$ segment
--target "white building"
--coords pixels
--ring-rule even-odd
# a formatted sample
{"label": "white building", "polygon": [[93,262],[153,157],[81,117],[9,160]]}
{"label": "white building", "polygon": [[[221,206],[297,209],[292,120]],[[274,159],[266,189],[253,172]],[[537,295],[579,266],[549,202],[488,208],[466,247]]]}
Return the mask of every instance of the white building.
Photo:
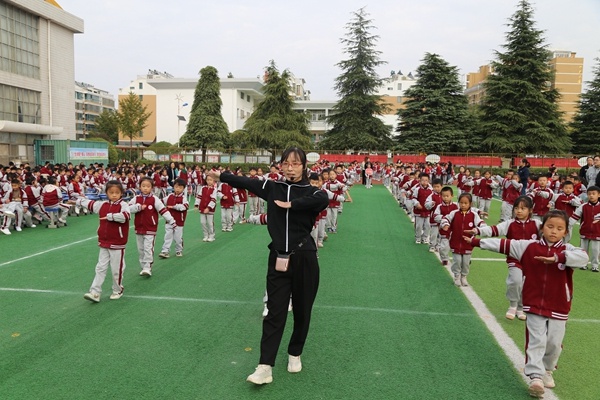
{"label": "white building", "polygon": [[0,49],[0,163],[4,164],[10,161],[22,162],[34,160],[33,143],[34,139],[75,139],[74,86],[74,33],[83,33],[84,25],[83,20],[66,12],[54,1],[28,0],[1,0],[0,5],[0,30],[2,39]]}
{"label": "white building", "polygon": [[377,90],[376,94],[382,96],[382,100],[389,105],[389,112],[381,117],[385,124],[392,127],[394,133],[398,123],[398,118],[397,113],[400,108],[403,108],[403,104],[406,99],[405,91],[418,82],[417,79],[410,71],[406,76],[400,71],[392,71],[389,77],[384,79],[382,86]]}
{"label": "white building", "polygon": [[337,104],[337,101],[323,101],[301,100],[294,103],[294,110],[305,112],[309,114],[309,131],[313,134],[312,141],[315,144],[321,141],[325,132],[332,128],[332,127],[326,120],[329,115],[331,115],[333,107]]}
{"label": "white building", "polygon": [[92,85],[82,82],[75,82],[75,101],[76,123],[76,139],[85,139],[89,133],[95,130],[95,120],[103,111],[115,111],[115,100],[113,95],[106,91],[95,87]]}
{"label": "white building", "polygon": [[[142,137],[133,140],[134,144],[158,142],[165,141],[175,144],[185,132],[194,98],[194,94],[198,79],[191,79],[175,78],[170,74],[150,69],[147,74],[139,76],[128,87],[119,89],[119,99],[126,96],[131,92],[139,96],[152,114],[144,131]],[[264,97],[262,92],[263,82],[258,78],[222,78],[220,91],[222,103],[222,115],[230,132],[243,128],[245,122],[252,113],[257,105]],[[129,145],[129,138],[120,138],[120,144]]]}

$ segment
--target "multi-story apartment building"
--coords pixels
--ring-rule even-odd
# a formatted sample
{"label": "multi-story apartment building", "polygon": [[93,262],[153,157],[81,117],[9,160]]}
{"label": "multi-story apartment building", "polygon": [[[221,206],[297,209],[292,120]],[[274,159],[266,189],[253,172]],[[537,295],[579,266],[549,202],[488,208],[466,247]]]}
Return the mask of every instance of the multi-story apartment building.
{"label": "multi-story apartment building", "polygon": [[113,95],[106,91],[96,88],[92,85],[81,82],[75,82],[75,103],[76,125],[76,139],[85,139],[91,132],[95,130],[95,120],[103,111],[115,111],[115,100]]}
{"label": "multi-story apartment building", "polygon": [[398,117],[397,113],[399,109],[404,108],[404,104],[406,100],[405,91],[418,82],[417,79],[410,71],[406,76],[400,70],[396,71],[398,72],[392,71],[389,77],[384,79],[382,86],[377,90],[377,94],[382,96],[382,100],[388,107],[388,111],[381,118],[387,126],[389,126],[394,133],[398,123]]}
{"label": "multi-story apartment building", "polygon": [[[551,88],[557,89],[561,96],[558,101],[559,110],[563,113],[563,118],[565,122],[570,122],[577,111],[578,102],[582,91],[583,65],[584,59],[580,57],[576,57],[576,53],[569,51],[552,51],[550,60],[548,62],[553,72],[553,79],[549,83]],[[465,94],[468,98],[469,104],[474,105],[481,104],[485,93],[484,83],[488,75],[492,74],[493,70],[491,65],[484,65],[479,68],[479,71],[467,74]]]}
{"label": "multi-story apartment building", "polygon": [[84,26],[83,20],[65,11],[55,1],[27,0],[0,0],[0,35],[2,39],[0,46],[0,163],[4,164],[10,161],[25,162],[34,160],[33,143],[35,139],[75,139],[74,80],[74,34],[83,32]]}

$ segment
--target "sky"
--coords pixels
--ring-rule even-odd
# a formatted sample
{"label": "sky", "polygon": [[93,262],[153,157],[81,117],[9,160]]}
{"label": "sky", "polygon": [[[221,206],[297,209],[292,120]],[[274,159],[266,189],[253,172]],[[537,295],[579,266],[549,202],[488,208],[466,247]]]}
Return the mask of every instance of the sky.
{"label": "sky", "polygon": [[[127,88],[130,82],[151,69],[168,72],[178,78],[198,78],[198,71],[209,64],[216,67],[223,78],[231,71],[235,78],[253,78],[261,76],[269,60],[274,60],[280,70],[287,68],[297,77],[304,78],[312,100],[335,100],[334,80],[342,71],[335,65],[345,57],[340,39],[346,35],[346,25],[358,9],[364,7],[376,28],[372,32],[380,36],[376,48],[385,64],[377,70],[381,77],[387,77],[392,69],[407,74],[417,68],[426,52],[436,53],[458,68],[462,76],[495,59],[494,51],[502,51],[508,20],[517,8],[518,0],[483,1],[479,0],[287,0],[283,1],[203,0],[105,0],[96,2],[77,0],[57,0],[64,10],[85,20],[85,33],[75,35],[75,79],[108,91],[117,97],[119,88]],[[537,28],[543,30],[549,49],[575,51],[579,57],[584,57],[584,82],[593,79],[592,69],[600,53],[600,0],[538,0],[532,2]]]}

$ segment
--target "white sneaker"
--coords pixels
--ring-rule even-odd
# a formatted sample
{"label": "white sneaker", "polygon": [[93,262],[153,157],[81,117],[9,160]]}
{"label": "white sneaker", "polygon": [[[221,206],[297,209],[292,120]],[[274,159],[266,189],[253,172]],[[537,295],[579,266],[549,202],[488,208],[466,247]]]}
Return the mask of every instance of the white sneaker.
{"label": "white sneaker", "polygon": [[516,314],[518,319],[522,321],[526,321],[527,317],[526,313],[521,310],[518,310]]}
{"label": "white sneaker", "polygon": [[11,233],[9,229],[7,228],[3,229],[1,229],[0,232],[1,232],[6,235],[11,235]]}
{"label": "white sneaker", "polygon": [[515,317],[517,312],[516,308],[511,307],[510,306],[505,315],[505,318],[510,320],[514,320]]}
{"label": "white sneaker", "polygon": [[215,240],[215,238],[213,237],[209,238],[206,240],[209,242],[214,242]]}
{"label": "white sneaker", "polygon": [[182,257],[183,255],[184,254],[180,251],[179,251],[177,252],[176,253],[176,257]]}
{"label": "white sneaker", "polygon": [[436,249],[435,248],[431,248],[430,246],[429,251],[430,252],[435,253],[436,251]]}
{"label": "white sneaker", "polygon": [[546,371],[544,376],[542,378],[543,383],[545,388],[553,388],[556,386],[553,377],[553,372],[551,371]]}
{"label": "white sneaker", "polygon": [[19,226],[16,226],[15,229],[17,232],[21,232],[22,230],[23,229]]}
{"label": "white sneaker", "polygon": [[322,242],[318,242],[317,245],[319,248],[325,247],[324,246]]}
{"label": "white sneaker", "polygon": [[36,228],[36,226],[37,225],[33,224],[29,227],[32,228]]}
{"label": "white sneaker", "polygon": [[165,252],[161,252],[159,255],[160,258],[164,258],[165,259],[170,257],[169,253]]}
{"label": "white sneaker", "polygon": [[292,300],[290,299],[288,307],[288,312],[290,312],[294,309],[293,308]]}
{"label": "white sneaker", "polygon": [[289,355],[287,368],[288,372],[293,373],[297,373],[301,371],[302,369],[302,365],[301,361],[300,356],[295,356]]}
{"label": "white sneaker", "polygon": [[96,293],[90,292],[88,294],[87,292],[84,296],[83,295],[84,299],[97,303],[100,302],[100,295]]}
{"label": "white sneaker", "polygon": [[421,240],[420,239],[416,239],[415,242],[417,244],[421,244]]}
{"label": "white sneaker", "polygon": [[461,280],[460,275],[456,275],[454,278],[454,285],[458,287],[462,286],[461,285]]}
{"label": "white sneaker", "polygon": [[140,276],[152,276],[152,273],[150,269],[142,269],[141,273],[140,271]]}
{"label": "white sneaker", "polygon": [[264,307],[262,314],[263,318],[267,316],[268,315],[268,311],[269,311],[266,304],[265,302]]}
{"label": "white sneaker", "polygon": [[207,242],[208,240],[208,239],[206,236],[204,239],[203,237],[203,242]]}
{"label": "white sneaker", "polygon": [[115,293],[113,292],[110,297],[110,300],[117,300],[121,298],[123,294],[124,293]]}
{"label": "white sneaker", "polygon": [[461,277],[460,281],[462,286],[467,287],[465,286],[469,286],[467,281],[467,277],[465,276],[461,276]]}
{"label": "white sneaker", "polygon": [[544,392],[545,392],[544,388],[544,384],[542,380],[543,379],[535,378],[531,380],[529,387],[529,393],[531,397],[538,398],[543,398]]}
{"label": "white sneaker", "polygon": [[260,385],[270,383],[273,381],[272,374],[272,366],[264,364],[259,364],[256,368],[255,372],[247,377],[247,381],[257,385]]}
{"label": "white sneaker", "polygon": [[59,217],[58,222],[65,224],[66,224],[66,219],[64,218],[60,218]]}

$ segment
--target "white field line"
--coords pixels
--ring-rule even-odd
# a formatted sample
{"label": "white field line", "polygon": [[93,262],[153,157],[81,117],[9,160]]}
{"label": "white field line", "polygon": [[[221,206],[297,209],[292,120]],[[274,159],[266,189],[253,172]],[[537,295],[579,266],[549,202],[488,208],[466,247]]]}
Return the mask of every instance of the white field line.
{"label": "white field line", "polygon": [[0,263],[0,267],[2,267],[21,261],[41,255],[68,247],[94,239],[97,239],[97,236],[93,236],[88,238],[73,242],[46,250],[16,259],[6,262]]}
{"label": "white field line", "polygon": [[[514,367],[519,373],[524,382],[528,383],[529,379],[524,373],[524,355],[512,339],[508,335],[496,320],[483,301],[472,288],[471,285],[467,287],[461,287],[461,289],[481,319],[492,334],[500,346],[512,363]],[[547,400],[559,400],[551,390],[546,388],[545,390],[544,397]],[[451,271],[451,266],[449,262],[444,268],[453,280],[453,275]],[[434,253],[440,262],[439,254]]]}

